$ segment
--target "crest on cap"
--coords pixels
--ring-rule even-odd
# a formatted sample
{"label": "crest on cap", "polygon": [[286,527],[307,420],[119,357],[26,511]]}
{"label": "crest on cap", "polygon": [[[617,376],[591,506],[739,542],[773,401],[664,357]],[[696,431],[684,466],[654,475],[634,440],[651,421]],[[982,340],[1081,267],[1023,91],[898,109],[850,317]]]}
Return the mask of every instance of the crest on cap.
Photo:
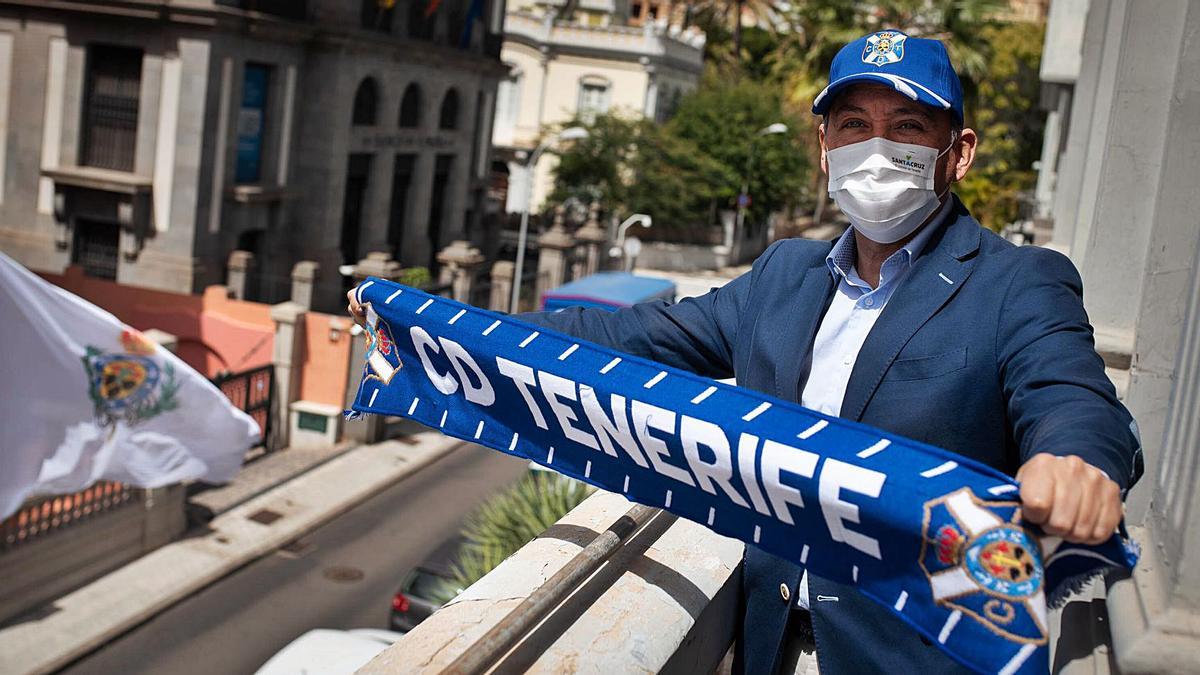
{"label": "crest on cap", "polygon": [[867,38],[861,58],[862,62],[878,66],[882,66],[900,62],[904,56],[904,46],[907,36],[896,31],[882,31],[872,35]]}

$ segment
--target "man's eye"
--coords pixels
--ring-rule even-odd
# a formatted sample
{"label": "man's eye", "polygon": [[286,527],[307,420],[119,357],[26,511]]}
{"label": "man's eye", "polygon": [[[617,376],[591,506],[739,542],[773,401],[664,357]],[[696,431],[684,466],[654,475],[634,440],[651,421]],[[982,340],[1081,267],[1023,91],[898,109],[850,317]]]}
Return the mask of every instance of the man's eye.
{"label": "man's eye", "polygon": [[849,120],[843,123],[842,128],[860,128],[866,126],[863,122],[859,120]]}
{"label": "man's eye", "polygon": [[925,130],[920,124],[913,122],[902,122],[898,128],[906,130],[921,131]]}

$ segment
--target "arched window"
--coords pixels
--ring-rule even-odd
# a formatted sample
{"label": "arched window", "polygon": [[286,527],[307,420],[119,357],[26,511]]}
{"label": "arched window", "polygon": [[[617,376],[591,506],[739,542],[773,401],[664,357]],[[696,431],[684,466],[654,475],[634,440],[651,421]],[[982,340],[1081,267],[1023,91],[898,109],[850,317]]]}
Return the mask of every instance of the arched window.
{"label": "arched window", "polygon": [[415,83],[410,83],[404,92],[400,106],[399,117],[399,127],[404,128],[415,128],[420,125],[421,117],[421,93],[420,86]]}
{"label": "arched window", "polygon": [[356,126],[371,126],[376,125],[378,101],[378,87],[374,79],[368,77],[361,82],[356,92],[354,99],[352,117],[352,124]]}
{"label": "arched window", "polygon": [[458,128],[459,106],[458,94],[455,89],[451,89],[446,92],[441,105],[439,117],[439,128],[443,130],[453,130]]}

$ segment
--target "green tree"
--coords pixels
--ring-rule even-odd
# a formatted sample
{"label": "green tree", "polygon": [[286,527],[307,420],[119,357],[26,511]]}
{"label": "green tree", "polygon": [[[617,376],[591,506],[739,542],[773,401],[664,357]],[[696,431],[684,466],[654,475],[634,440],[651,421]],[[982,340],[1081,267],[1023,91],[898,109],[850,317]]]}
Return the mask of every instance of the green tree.
{"label": "green tree", "polygon": [[552,472],[537,471],[526,474],[517,483],[483,503],[468,519],[463,531],[464,541],[454,565],[455,578],[444,585],[438,594],[443,603],[455,596],[458,589],[466,588],[481,578],[527,543],[541,534],[590,495],[595,489],[586,484]]}
{"label": "green tree", "polygon": [[596,199],[605,205],[620,206],[627,202],[628,166],[645,131],[644,124],[639,118],[616,111],[605,114],[596,116],[591,122],[575,119],[563,124],[562,128],[581,126],[589,130],[587,138],[573,141],[556,152],[559,162],[554,170],[555,186],[547,200],[547,206],[561,203],[574,196],[587,204]]}
{"label": "green tree", "polygon": [[1020,218],[1021,193],[1033,189],[1037,177],[1032,165],[1040,156],[1044,118],[1037,109],[1040,84],[1038,77],[1044,30],[1042,26],[1023,24],[1009,24],[989,27],[982,32],[990,47],[987,76],[980,80],[975,98],[968,102],[968,124],[978,132],[980,139],[975,166],[955,189],[974,216],[984,225],[996,230]]}

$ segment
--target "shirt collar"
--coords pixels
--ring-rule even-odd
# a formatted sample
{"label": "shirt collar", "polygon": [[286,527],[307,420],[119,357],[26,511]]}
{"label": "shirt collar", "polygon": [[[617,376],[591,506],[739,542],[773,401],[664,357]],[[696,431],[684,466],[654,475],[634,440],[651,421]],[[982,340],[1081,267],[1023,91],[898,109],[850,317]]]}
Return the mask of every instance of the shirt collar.
{"label": "shirt collar", "polygon": [[[839,238],[826,258],[827,266],[835,281],[848,275],[855,265],[857,252],[854,229],[851,225]],[[946,221],[954,198],[950,197],[940,206],[931,220],[908,242],[899,250],[891,255],[885,263],[901,256],[906,262],[914,259],[921,253],[933,234]]]}

